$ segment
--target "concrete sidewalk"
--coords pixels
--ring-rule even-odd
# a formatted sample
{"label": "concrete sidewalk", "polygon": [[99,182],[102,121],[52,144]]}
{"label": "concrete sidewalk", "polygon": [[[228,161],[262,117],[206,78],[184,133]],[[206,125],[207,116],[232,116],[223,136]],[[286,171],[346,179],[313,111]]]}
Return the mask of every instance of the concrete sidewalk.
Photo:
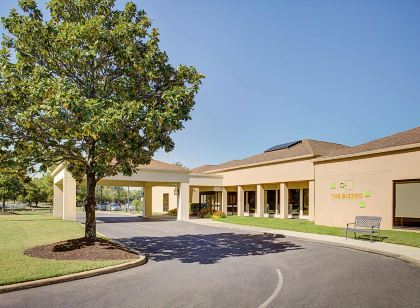
{"label": "concrete sidewalk", "polygon": [[400,245],[381,242],[372,242],[358,239],[354,239],[342,237],[292,231],[266,228],[251,226],[233,224],[214,221],[210,219],[197,219],[188,221],[191,223],[198,224],[228,229],[237,230],[260,233],[280,234],[286,236],[312,241],[355,249],[361,250],[384,255],[400,259],[420,266],[420,248],[409,246]]}

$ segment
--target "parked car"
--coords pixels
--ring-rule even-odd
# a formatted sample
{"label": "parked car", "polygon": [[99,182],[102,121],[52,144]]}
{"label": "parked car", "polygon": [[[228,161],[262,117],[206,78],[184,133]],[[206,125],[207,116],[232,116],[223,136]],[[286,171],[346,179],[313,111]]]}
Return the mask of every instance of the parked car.
{"label": "parked car", "polygon": [[121,207],[117,204],[111,204],[109,208],[110,208],[110,211],[120,211],[121,209]]}
{"label": "parked car", "polygon": [[97,204],[96,208],[97,210],[101,210],[106,211],[107,209],[107,205],[105,204]]}

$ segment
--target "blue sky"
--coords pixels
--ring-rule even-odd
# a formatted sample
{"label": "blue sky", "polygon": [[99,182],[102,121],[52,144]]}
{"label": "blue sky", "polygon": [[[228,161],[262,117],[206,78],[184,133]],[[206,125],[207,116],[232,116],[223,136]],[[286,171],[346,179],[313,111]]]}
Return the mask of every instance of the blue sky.
{"label": "blue sky", "polygon": [[[180,161],[189,167],[207,163],[218,163],[259,153],[273,145],[303,138],[308,138],[354,145],[420,125],[420,1],[290,1],[268,0],[263,1],[175,0],[144,0],[135,2],[148,13],[161,33],[161,48],[169,54],[171,63],[193,65],[206,75],[192,115],[192,121],[187,122],[184,130],[173,135],[177,147],[170,154],[158,152],[155,158],[170,162]],[[5,15],[18,2],[11,0],[2,1],[0,15]],[[126,1],[116,1],[120,7]]]}

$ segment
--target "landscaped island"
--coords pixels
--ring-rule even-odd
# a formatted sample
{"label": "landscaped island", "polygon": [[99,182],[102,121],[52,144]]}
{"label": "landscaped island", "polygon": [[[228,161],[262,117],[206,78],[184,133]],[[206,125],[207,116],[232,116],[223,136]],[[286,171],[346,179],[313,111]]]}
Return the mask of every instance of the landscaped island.
{"label": "landscaped island", "polygon": [[0,239],[0,286],[5,285],[53,277],[95,269],[123,263],[139,257],[137,255],[118,246],[104,239],[100,239],[93,245],[89,246],[81,239],[84,235],[84,227],[77,222],[65,221],[54,218],[48,214],[35,215],[26,213],[19,214],[0,215],[0,225],[2,232]]}

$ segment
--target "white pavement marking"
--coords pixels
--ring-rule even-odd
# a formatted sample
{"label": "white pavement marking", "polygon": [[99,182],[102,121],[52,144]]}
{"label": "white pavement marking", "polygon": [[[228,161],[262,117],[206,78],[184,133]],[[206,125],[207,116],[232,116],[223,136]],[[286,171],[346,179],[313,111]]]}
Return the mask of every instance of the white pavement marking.
{"label": "white pavement marking", "polygon": [[278,269],[275,270],[277,271],[279,280],[277,285],[271,296],[266,299],[258,308],[263,308],[268,307],[268,306],[275,298],[278,295],[282,288],[283,284],[283,276],[280,270]]}

